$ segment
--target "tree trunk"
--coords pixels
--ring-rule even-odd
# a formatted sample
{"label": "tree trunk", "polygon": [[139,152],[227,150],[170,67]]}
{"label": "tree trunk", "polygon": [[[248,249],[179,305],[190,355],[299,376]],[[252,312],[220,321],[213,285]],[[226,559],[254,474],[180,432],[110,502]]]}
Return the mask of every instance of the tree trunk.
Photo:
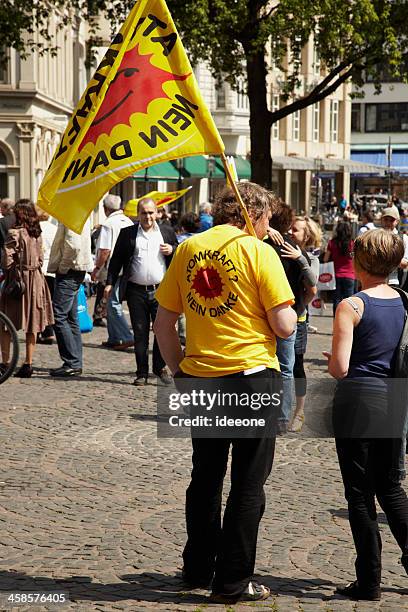
{"label": "tree trunk", "polygon": [[247,66],[248,94],[250,109],[250,131],[251,153],[251,180],[269,189],[272,185],[271,131],[271,124],[270,115],[267,105],[267,92],[266,81],[267,73],[264,54],[263,50],[254,52],[245,49]]}

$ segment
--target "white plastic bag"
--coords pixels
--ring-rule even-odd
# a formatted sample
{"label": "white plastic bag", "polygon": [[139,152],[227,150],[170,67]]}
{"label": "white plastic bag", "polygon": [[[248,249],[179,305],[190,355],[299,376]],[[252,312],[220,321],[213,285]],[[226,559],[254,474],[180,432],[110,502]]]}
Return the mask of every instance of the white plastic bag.
{"label": "white plastic bag", "polygon": [[319,276],[317,284],[318,291],[327,291],[334,290],[336,287],[335,275],[334,264],[332,261],[327,263],[321,263],[320,265]]}
{"label": "white plastic bag", "polygon": [[308,307],[309,315],[314,316],[323,316],[325,309],[325,305],[324,301],[321,297],[320,293],[318,292],[312,301],[312,302],[309,303]]}

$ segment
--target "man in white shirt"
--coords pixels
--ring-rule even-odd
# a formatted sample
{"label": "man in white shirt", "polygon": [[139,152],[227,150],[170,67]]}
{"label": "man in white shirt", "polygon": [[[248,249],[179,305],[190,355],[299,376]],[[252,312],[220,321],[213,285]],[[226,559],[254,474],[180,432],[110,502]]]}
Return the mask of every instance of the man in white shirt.
{"label": "man in white shirt", "polygon": [[[148,372],[148,353],[150,322],[155,320],[158,304],[155,298],[155,292],[164,276],[178,243],[176,235],[171,226],[163,225],[158,225],[156,221],[157,209],[153,200],[146,198],[140,201],[138,207],[138,215],[139,221],[131,227],[127,227],[122,230],[116,243],[109,266],[105,296],[107,300],[117,282],[122,268],[123,274],[120,280],[119,301],[126,299],[128,305],[134,336],[135,353],[137,366],[135,386],[141,386],[147,384]],[[153,373],[160,378],[164,384],[170,384],[171,380],[167,371],[156,340],[154,338],[153,349]]]}
{"label": "man in white shirt", "polygon": [[375,228],[376,227],[373,221],[374,220],[374,216],[372,212],[368,210],[363,213],[362,212],[361,219],[362,225],[359,230],[358,235],[361,235],[367,231],[368,231]]}
{"label": "man in white shirt", "polygon": [[[391,231],[395,234],[399,233],[397,227],[400,221],[400,217],[398,209],[394,206],[383,209],[381,220],[381,224],[384,229]],[[388,279],[388,285],[404,286],[404,278],[400,284],[398,273],[399,269],[404,272],[408,269],[408,237],[404,233],[401,237],[404,243],[404,256],[398,268],[391,272]]]}
{"label": "man in white shirt", "polygon": [[[104,211],[107,219],[102,223],[98,239],[95,266],[91,275],[93,281],[97,280],[105,284],[106,282],[109,263],[117,240],[121,230],[125,227],[133,226],[133,222],[127,217],[126,217],[121,209],[121,198],[116,195],[108,194],[103,201]],[[134,340],[128,324],[124,315],[119,297],[120,278],[118,278],[107,303],[107,318],[108,340],[102,343],[103,346],[116,350],[122,350],[134,345]]]}
{"label": "man in white shirt", "polygon": [[50,371],[51,376],[60,377],[67,377],[78,376],[82,374],[82,341],[78,318],[78,294],[80,287],[84,280],[86,272],[90,272],[93,268],[91,249],[90,220],[85,223],[82,234],[77,234],[60,223],[57,230],[51,249],[48,267],[48,273],[55,273],[55,289],[53,298],[54,322],[54,329],[60,356],[63,362],[63,366]]}

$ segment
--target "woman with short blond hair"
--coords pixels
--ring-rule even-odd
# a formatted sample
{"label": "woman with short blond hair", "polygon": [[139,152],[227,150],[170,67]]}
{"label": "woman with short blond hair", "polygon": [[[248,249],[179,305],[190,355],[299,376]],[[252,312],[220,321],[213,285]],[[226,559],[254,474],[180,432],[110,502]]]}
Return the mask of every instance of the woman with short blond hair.
{"label": "woman with short blond hair", "polygon": [[349,512],[349,520],[357,554],[355,566],[358,580],[336,590],[340,594],[355,600],[379,600],[381,596],[381,539],[378,527],[375,501],[376,497],[385,514],[392,532],[402,552],[401,562],[408,573],[408,500],[400,482],[405,476],[404,465],[405,442],[404,413],[398,422],[395,401],[391,402],[390,386],[396,357],[405,322],[405,309],[399,293],[388,284],[388,276],[403,258],[404,248],[400,237],[386,230],[368,230],[356,239],[354,246],[354,270],[363,290],[340,302],[335,314],[332,348],[332,353],[324,353],[329,360],[329,373],[338,380],[334,399],[333,420],[337,451]]}

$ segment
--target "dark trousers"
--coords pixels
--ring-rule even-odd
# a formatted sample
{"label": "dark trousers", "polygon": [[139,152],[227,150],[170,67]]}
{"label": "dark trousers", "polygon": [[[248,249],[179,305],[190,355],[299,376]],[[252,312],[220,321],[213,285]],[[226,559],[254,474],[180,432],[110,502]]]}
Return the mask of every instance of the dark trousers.
{"label": "dark trousers", "polygon": [[304,354],[295,353],[295,362],[293,372],[295,383],[295,393],[296,397],[302,397],[306,396],[307,386],[307,381],[305,372],[304,367]]}
{"label": "dark trousers", "polygon": [[336,288],[334,292],[333,303],[333,317],[335,314],[335,312],[338,305],[343,299],[347,297],[351,297],[355,292],[355,279],[351,278],[336,277]]}
{"label": "dark trousers", "polygon": [[106,318],[107,314],[106,309],[106,303],[107,302],[103,303],[104,297],[105,283],[98,282],[96,286],[96,297],[94,306],[93,319],[94,321],[99,320]]}
{"label": "dark trousers", "polygon": [[[276,438],[264,438],[239,439],[192,438],[193,449],[191,482],[186,493],[186,518],[188,539],[183,553],[184,569],[187,577],[191,582],[200,581],[210,581],[214,577],[212,588],[214,593],[223,593],[237,598],[245,589],[254,572],[257,539],[259,524],[265,509],[264,485],[272,468]],[[231,479],[231,487],[222,521],[221,517],[222,489],[227,467],[230,446],[232,446]],[[254,379],[254,392],[256,388],[256,373]],[[272,371],[271,376],[277,375]]]}
{"label": "dark trousers", "polygon": [[54,329],[60,355],[64,365],[68,367],[78,369],[82,368],[82,341],[78,318],[78,292],[85,276],[85,272],[75,271],[68,271],[68,274],[56,274],[56,280],[53,300],[54,320],[55,318]]}
{"label": "dark trousers", "polygon": [[[154,322],[157,313],[158,303],[143,287],[130,282],[127,285],[126,297],[134,336],[134,347],[137,367],[136,374],[137,377],[147,377],[149,371],[148,360],[149,335],[151,322]],[[153,371],[156,375],[165,367],[165,363],[161,355],[156,338],[154,338],[153,347]]]}
{"label": "dark trousers", "polygon": [[362,590],[369,593],[378,588],[381,581],[381,539],[378,526],[375,502],[376,497],[387,518],[390,529],[402,551],[404,564],[408,565],[408,499],[399,481],[392,479],[393,457],[395,453],[395,439],[351,439],[336,439],[336,447],[345,490],[345,496],[348,502],[349,520],[357,554],[355,566],[357,579]]}

